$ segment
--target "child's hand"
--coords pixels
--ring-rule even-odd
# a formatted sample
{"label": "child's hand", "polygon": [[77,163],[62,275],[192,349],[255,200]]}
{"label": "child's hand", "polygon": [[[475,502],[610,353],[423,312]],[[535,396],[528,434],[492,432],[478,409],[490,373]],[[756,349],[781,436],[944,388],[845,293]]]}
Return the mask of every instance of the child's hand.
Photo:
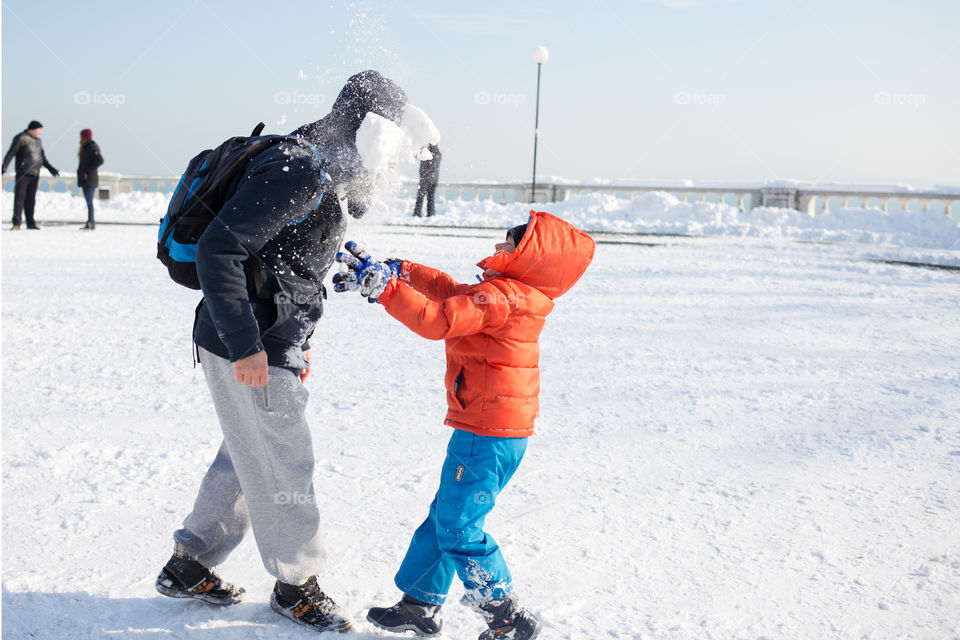
{"label": "child's hand", "polygon": [[372,303],[380,296],[395,273],[391,266],[375,260],[355,242],[351,241],[345,244],[348,253],[338,252],[335,260],[341,264],[341,273],[336,274],[333,279],[335,292],[341,292],[357,290]]}

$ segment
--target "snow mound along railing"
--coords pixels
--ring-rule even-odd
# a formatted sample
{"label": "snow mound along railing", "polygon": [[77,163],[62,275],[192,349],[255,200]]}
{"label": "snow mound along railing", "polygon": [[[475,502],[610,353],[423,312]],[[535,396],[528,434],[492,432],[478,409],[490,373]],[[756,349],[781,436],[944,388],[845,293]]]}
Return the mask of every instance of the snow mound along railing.
{"label": "snow mound along railing", "polygon": [[[442,182],[437,185],[439,202],[488,201],[504,204],[524,202],[539,203],[562,202],[579,195],[598,193],[633,200],[649,192],[667,192],[684,202],[714,202],[735,206],[745,213],[756,207],[795,209],[813,216],[840,207],[880,207],[887,213],[894,203],[902,210],[932,210],[949,215],[953,213],[960,217],[960,187],[937,187],[929,189],[916,189],[908,186],[821,184],[795,182],[697,182],[686,180],[578,183],[559,180],[554,182],[538,182],[534,199],[530,183],[508,182]],[[404,182],[405,195],[415,195],[418,186],[417,182]]]}
{"label": "snow mound along railing", "polygon": [[[537,183],[535,198],[529,182],[511,181],[486,181],[440,182],[436,190],[440,203],[455,202],[487,201],[503,204],[530,202],[562,202],[579,195],[597,193],[633,200],[647,193],[656,191],[670,193],[683,202],[718,202],[737,207],[745,213],[759,206],[794,209],[814,216],[840,207],[881,208],[887,213],[895,202],[898,209],[932,211],[960,217],[960,187],[947,186],[919,189],[903,185],[866,185],[805,183],[797,181],[754,182],[734,181],[651,180],[614,182],[608,181],[574,182],[556,178]],[[130,176],[100,172],[99,199],[108,199],[115,194],[141,191],[169,193],[175,189],[180,176]],[[76,174],[62,173],[59,177],[41,176],[39,188],[43,191],[76,192]],[[418,187],[418,182],[404,181],[402,187],[404,196],[413,197]],[[3,188],[8,191],[13,190],[14,177],[6,177]]]}

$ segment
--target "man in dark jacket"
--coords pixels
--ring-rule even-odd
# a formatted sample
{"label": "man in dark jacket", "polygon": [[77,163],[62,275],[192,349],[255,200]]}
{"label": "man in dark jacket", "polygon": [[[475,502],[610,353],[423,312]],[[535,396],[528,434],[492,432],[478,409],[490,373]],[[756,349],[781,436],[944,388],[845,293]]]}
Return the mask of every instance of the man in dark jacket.
{"label": "man in dark jacket", "polygon": [[441,154],[437,145],[432,144],[427,147],[431,157],[420,162],[419,173],[419,188],[413,216],[421,217],[421,207],[425,196],[427,201],[427,217],[435,215],[435,191],[437,187],[439,179],[439,169]]}
{"label": "man in dark jacket", "polygon": [[43,132],[42,124],[37,121],[31,121],[26,130],[15,136],[2,164],[2,172],[6,172],[11,159],[16,158],[16,170],[14,208],[12,224],[13,230],[19,230],[21,226],[22,214],[26,213],[27,229],[39,230],[34,217],[35,199],[41,167],[46,167],[55,178],[60,173],[47,160],[40,139]]}
{"label": "man in dark jacket", "polygon": [[95,230],[94,207],[93,202],[96,189],[99,183],[98,168],[104,161],[97,144],[92,138],[92,130],[88,128],[80,131],[80,143],[79,160],[77,172],[77,185],[82,190],[88,209],[88,220],[82,230]]}
{"label": "man in dark jacket", "polygon": [[345,630],[351,623],[335,602],[321,591],[315,575],[324,569],[326,555],[319,527],[320,518],[313,481],[314,459],[310,431],[304,416],[308,393],[303,383],[311,371],[308,340],[322,313],[323,280],[345,235],[346,214],[362,217],[370,199],[371,183],[356,147],[356,132],[368,112],[399,123],[406,106],[406,95],[396,84],[371,70],[350,77],[327,116],[294,131],[299,142],[274,145],[251,160],[238,186],[197,243],[196,263],[204,300],[197,314],[194,339],[225,439],[203,480],[192,511],[174,534],[175,552],[158,577],[156,588],[165,595],[199,599],[218,604],[231,604],[241,599],[245,591],[224,581],[210,569],[225,560],[252,525],[264,567],[276,578],[270,606],[280,614],[318,630]]}

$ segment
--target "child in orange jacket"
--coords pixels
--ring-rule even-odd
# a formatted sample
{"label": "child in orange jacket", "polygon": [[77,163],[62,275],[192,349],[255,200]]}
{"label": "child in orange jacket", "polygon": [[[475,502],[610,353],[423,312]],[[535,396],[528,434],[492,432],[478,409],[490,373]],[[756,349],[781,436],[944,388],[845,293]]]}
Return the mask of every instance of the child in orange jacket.
{"label": "child in orange jacket", "polygon": [[594,242],[588,235],[550,213],[532,211],[528,223],[510,229],[494,254],[477,264],[485,272],[481,283],[461,285],[446,273],[407,261],[376,262],[351,241],[337,258],[347,269],[334,277],[335,291],[358,290],[371,301],[379,301],[390,314],[425,339],[445,339],[447,364],[445,382],[448,408],[445,424],[453,427],[438,491],[423,524],[417,529],[394,581],[404,594],[397,605],[371,608],[367,619],[378,627],[397,632],[412,630],[423,637],[439,634],[442,624],[440,610],[455,574],[465,583],[465,602],[482,613],[489,627],[480,640],[527,640],[536,636],[541,625],[532,613],[518,606],[509,571],[495,539],[482,530],[484,519],[522,460],[528,436],[533,435],[539,411],[539,335],[557,297],[569,290],[583,274],[593,258]]}

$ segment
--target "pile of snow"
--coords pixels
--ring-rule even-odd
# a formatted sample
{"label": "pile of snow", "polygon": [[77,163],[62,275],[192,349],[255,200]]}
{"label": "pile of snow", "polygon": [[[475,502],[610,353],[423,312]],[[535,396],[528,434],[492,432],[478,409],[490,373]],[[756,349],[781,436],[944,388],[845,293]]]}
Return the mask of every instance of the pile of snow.
{"label": "pile of snow", "polygon": [[[650,192],[629,200],[605,194],[585,194],[558,203],[540,203],[532,206],[553,213],[590,232],[627,233],[744,237],[822,242],[856,243],[869,246],[960,252],[960,223],[949,216],[933,212],[916,212],[893,208],[888,213],[876,208],[844,208],[813,216],[790,209],[762,207],[743,213],[736,207],[721,203],[685,202],[666,192]],[[531,207],[528,203],[498,204],[491,201],[453,201],[437,205],[437,216],[429,218],[411,218],[412,203],[411,199],[394,198],[381,201],[373,207],[366,221],[375,223],[451,227],[509,228],[525,220]],[[156,223],[165,211],[169,196],[161,193],[134,192],[116,195],[109,200],[96,202],[97,222],[128,223]],[[83,222],[86,218],[84,199],[67,194],[40,192],[37,198],[37,220]],[[12,209],[12,194],[3,192],[2,206],[5,211]],[[369,153],[379,153],[375,135],[370,141]]]}
{"label": "pile of snow", "polygon": [[[661,192],[649,192],[630,200],[604,194],[585,194],[558,203],[518,203],[502,205],[490,201],[450,202],[437,206],[437,216],[415,220],[422,225],[509,228],[524,220],[532,206],[555,214],[588,231],[603,232],[778,238],[810,241],[845,242],[902,247],[951,250],[960,250],[960,224],[951,217],[939,213],[906,211],[892,208],[888,214],[877,208],[845,208],[814,216],[790,209],[760,207],[744,213],[732,205],[706,202],[684,202],[672,194]],[[394,224],[410,224],[409,208],[395,201],[379,207],[381,221]]]}
{"label": "pile of snow", "polygon": [[[171,195],[158,192],[136,192],[117,194],[106,200],[95,200],[95,218],[98,223],[157,224],[166,211]],[[87,210],[84,198],[67,193],[37,191],[35,216],[40,224],[69,222],[84,223],[87,218]],[[0,200],[5,219],[9,220],[13,205],[13,194],[3,190]]]}

